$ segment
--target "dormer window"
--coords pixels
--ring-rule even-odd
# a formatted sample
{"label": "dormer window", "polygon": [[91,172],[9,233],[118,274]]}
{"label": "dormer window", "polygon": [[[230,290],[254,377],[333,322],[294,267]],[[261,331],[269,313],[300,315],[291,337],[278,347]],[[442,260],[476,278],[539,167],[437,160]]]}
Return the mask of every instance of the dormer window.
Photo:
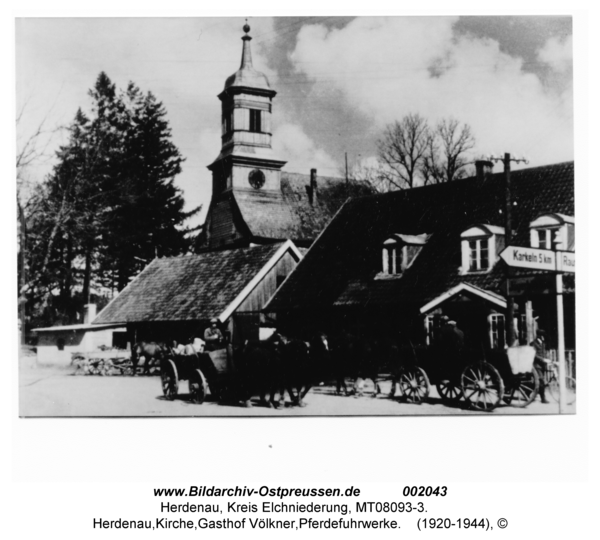
{"label": "dormer window", "polygon": [[461,235],[462,273],[488,272],[496,262],[498,255],[504,248],[504,228],[486,224],[478,224],[465,231]]}
{"label": "dormer window", "polygon": [[471,272],[485,270],[489,269],[489,239],[487,238],[479,239],[469,240],[469,271]]}
{"label": "dormer window", "polygon": [[414,235],[395,234],[383,243],[382,262],[383,271],[378,276],[382,277],[387,276],[400,275],[411,265],[422,248],[431,236],[426,234]]}
{"label": "dormer window", "polygon": [[530,245],[535,248],[552,250],[575,251],[574,218],[561,214],[547,214],[539,217],[530,224]]}

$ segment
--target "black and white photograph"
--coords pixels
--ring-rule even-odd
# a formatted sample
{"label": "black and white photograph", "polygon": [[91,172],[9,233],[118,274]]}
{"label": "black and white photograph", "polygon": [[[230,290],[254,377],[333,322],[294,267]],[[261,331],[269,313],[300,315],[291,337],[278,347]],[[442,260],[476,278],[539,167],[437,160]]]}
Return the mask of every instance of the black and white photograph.
{"label": "black and white photograph", "polygon": [[18,240],[19,412],[20,417],[266,417],[575,415],[577,410],[573,21],[570,15],[239,17],[22,18],[15,19]]}

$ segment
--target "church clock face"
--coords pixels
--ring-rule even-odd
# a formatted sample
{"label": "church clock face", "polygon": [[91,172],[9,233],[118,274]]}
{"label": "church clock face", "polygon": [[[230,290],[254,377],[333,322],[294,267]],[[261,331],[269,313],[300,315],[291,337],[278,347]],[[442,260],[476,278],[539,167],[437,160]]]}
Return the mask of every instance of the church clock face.
{"label": "church clock face", "polygon": [[254,189],[258,189],[262,188],[265,182],[265,176],[263,172],[257,169],[253,169],[249,174],[248,179],[249,183]]}

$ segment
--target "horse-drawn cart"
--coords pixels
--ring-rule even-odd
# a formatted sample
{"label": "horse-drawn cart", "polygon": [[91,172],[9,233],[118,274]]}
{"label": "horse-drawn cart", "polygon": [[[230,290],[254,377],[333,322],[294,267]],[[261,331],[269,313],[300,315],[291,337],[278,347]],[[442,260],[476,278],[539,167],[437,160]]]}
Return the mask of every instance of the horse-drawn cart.
{"label": "horse-drawn cart", "polygon": [[183,354],[169,353],[161,361],[161,378],[163,393],[166,399],[172,400],[179,394],[179,380],[188,380],[189,397],[192,402],[200,404],[204,402],[209,393],[218,399],[227,389],[233,378],[233,371],[232,350],[231,345],[214,351],[198,353],[188,347]]}
{"label": "horse-drawn cart", "polygon": [[524,407],[530,404],[537,395],[539,387],[539,380],[538,375],[533,365],[535,356],[535,349],[530,346],[517,346],[509,348],[505,351],[493,351],[484,359],[478,359],[468,362],[463,368],[446,369],[446,372],[437,378],[436,387],[441,400],[448,403],[454,403],[464,400],[470,408],[483,411],[490,411],[499,406],[502,402],[519,407]]}

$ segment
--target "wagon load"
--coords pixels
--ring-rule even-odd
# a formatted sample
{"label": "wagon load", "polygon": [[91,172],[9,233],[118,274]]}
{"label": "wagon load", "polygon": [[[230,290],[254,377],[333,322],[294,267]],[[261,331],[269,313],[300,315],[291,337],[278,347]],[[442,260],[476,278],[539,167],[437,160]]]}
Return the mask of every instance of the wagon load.
{"label": "wagon load", "polygon": [[104,376],[125,375],[133,373],[133,365],[129,351],[115,349],[111,350],[96,351],[89,353],[77,352],[72,354],[72,358],[71,362],[75,369],[74,375],[97,375]]}
{"label": "wagon load", "polygon": [[194,403],[203,403],[209,393],[217,397],[224,392],[227,386],[227,377],[231,378],[233,370],[232,361],[233,350],[229,344],[228,346],[211,352],[197,352],[190,345],[179,351],[175,350],[169,355],[161,360],[160,370],[163,393],[166,398],[170,400],[174,399],[179,393],[179,380],[188,380],[189,396]]}

